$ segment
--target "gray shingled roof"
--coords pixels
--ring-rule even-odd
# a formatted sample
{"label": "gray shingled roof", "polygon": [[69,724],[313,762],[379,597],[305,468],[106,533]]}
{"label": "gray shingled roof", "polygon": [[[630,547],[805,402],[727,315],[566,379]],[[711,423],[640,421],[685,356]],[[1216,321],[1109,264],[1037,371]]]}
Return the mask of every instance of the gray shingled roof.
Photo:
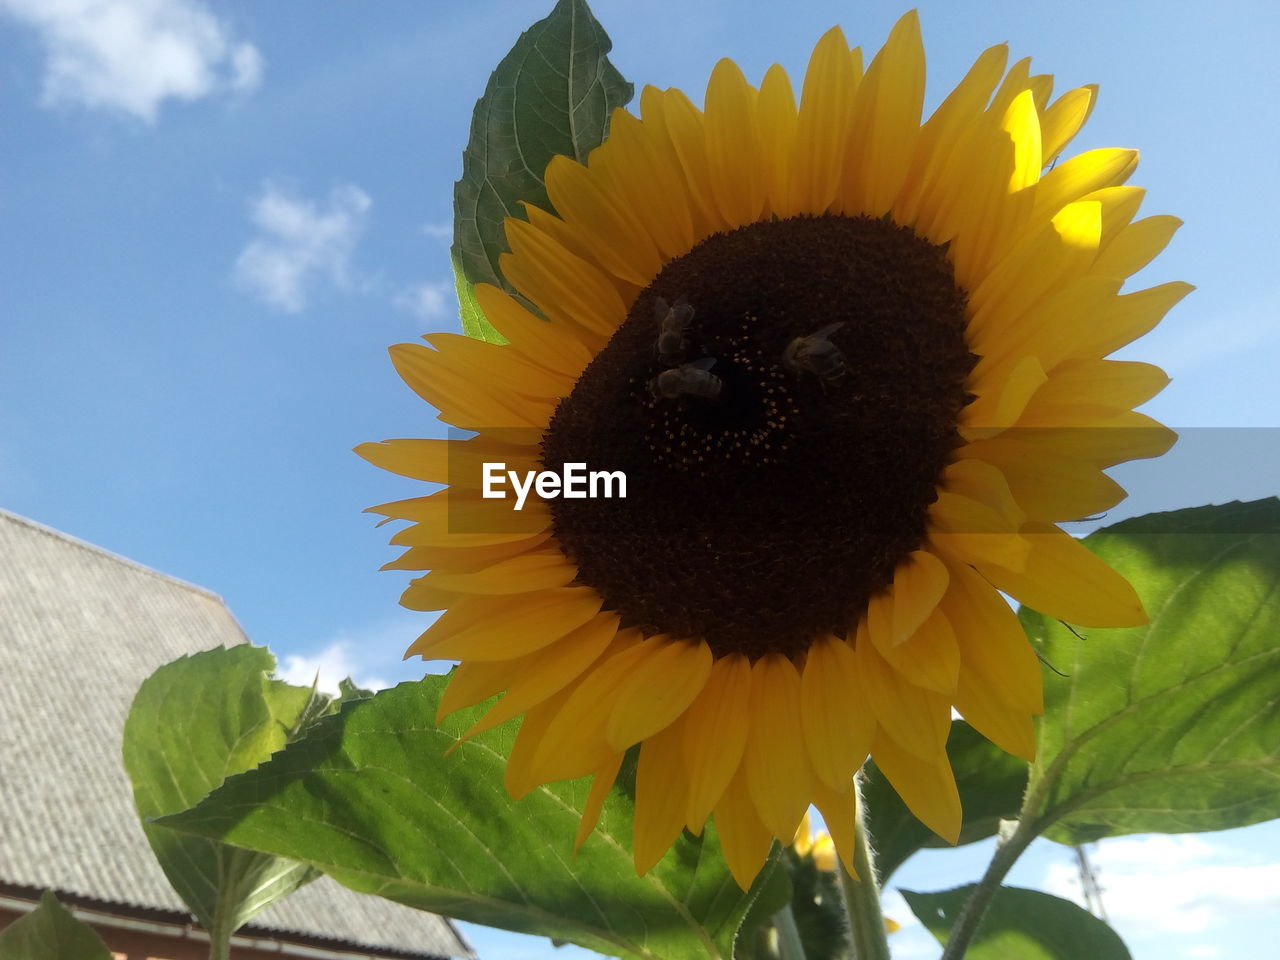
{"label": "gray shingled roof", "polygon": [[[168,885],[138,825],[129,782],[120,762],[122,725],[135,690],[154,669],[182,655],[246,641],[243,632],[219,597],[0,509],[0,829],[0,885],[52,889],[76,897],[187,916],[186,909]],[[257,915],[245,932],[294,933],[395,956],[472,957],[470,947],[446,919],[353,892],[323,877]]]}

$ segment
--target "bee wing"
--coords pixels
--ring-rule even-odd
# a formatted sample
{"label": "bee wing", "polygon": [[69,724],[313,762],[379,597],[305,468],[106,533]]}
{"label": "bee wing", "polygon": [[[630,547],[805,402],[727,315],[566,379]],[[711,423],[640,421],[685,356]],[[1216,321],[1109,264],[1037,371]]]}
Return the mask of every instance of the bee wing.
{"label": "bee wing", "polygon": [[659,296],[654,299],[654,318],[661,323],[669,312],[670,308],[665,298]]}
{"label": "bee wing", "polygon": [[845,321],[839,321],[827,325],[821,328],[809,337],[812,340],[826,340],[833,333],[845,324]]}
{"label": "bee wing", "polygon": [[708,371],[715,365],[716,359],[712,357],[706,357],[683,365],[686,367],[704,371]]}

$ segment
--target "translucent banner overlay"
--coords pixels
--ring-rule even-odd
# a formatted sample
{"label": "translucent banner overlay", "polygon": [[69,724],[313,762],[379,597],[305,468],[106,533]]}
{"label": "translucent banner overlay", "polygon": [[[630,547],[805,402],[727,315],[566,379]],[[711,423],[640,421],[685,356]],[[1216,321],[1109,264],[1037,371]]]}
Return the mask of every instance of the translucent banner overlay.
{"label": "translucent banner overlay", "polygon": [[[1163,456],[1111,464],[1132,452],[1157,451],[1167,444],[1168,432],[1162,427],[1088,428],[1015,428],[978,443],[967,451],[999,466],[1017,488],[1096,488],[1099,469],[1129,494],[1120,503],[1095,515],[1056,518],[1061,527],[1076,536],[1130,517],[1206,504],[1256,500],[1280,494],[1280,427],[1199,427],[1176,430],[1178,442]],[[548,529],[552,499],[538,496],[535,475],[547,469],[540,459],[540,431],[520,428],[493,428],[475,432],[450,429],[446,523],[448,533],[502,536],[537,533]],[[626,502],[620,499],[617,478],[596,478],[595,490],[600,503],[601,535],[609,535],[610,501],[619,520],[652,502],[656,511],[665,500],[697,485],[697,479],[673,471],[663,490],[650,489],[626,477]],[[1005,521],[977,510],[954,532],[966,534],[1010,533]],[[744,471],[743,483],[771,484],[770,495],[786,498],[785,466],[772,474]],[[771,517],[733,516],[733,499],[716,501],[708,510],[739,525],[774,522]],[[593,464],[585,457],[578,489],[590,488],[590,473],[611,471],[613,464]],[[679,535],[679,530],[662,530],[664,535]],[[527,490],[521,505],[518,488]],[[1238,533],[1276,531],[1241,529]],[[1247,514],[1238,519],[1247,527]]]}

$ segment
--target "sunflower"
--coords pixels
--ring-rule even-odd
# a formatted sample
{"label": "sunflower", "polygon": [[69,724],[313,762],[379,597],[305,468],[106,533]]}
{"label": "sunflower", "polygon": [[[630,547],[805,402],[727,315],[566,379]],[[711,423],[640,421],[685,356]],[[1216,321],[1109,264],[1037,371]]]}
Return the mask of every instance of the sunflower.
{"label": "sunflower", "polygon": [[[776,64],[755,88],[730,59],[714,66],[702,111],[677,89],[644,89],[638,117],[620,109],[585,165],[557,156],[544,173],[553,213],[531,206],[507,222],[502,274],[519,295],[481,284],[475,296],[505,346],[442,333],[391,350],[399,375],[466,437],[364,444],[358,451],[375,465],[448,488],[373,510],[411,523],[391,540],[409,549],[389,567],[426,571],[401,599],[411,609],[444,611],[407,654],[457,660],[440,715],[502,695],[467,735],[522,715],[504,779],[516,798],[545,782],[593,775],[577,843],[589,836],[626,752],[639,744],[633,850],[638,871],[651,869],[685,827],[698,833],[713,816],[730,870],[745,889],[776,839],[790,843],[811,803],[821,811],[845,866],[851,867],[856,772],[869,755],[922,823],[955,841],[962,812],[945,750],[952,707],[999,747],[1030,761],[1043,685],[1038,660],[1002,592],[1049,616],[1083,626],[1135,626],[1146,620],[1133,588],[1057,525],[1109,509],[1126,495],[1103,469],[1166,451],[1174,434],[1134,410],[1168,383],[1158,367],[1103,358],[1148,331],[1191,287],[1179,282],[1121,294],[1122,282],[1164,248],[1180,221],[1163,215],[1134,220],[1144,191],[1126,184],[1138,161],[1133,149],[1096,149],[1059,161],[1095,104],[1091,85],[1051,98],[1052,79],[992,46],[922,124],[925,61],[916,14],[906,14],[867,68],[836,27],[817,42],[799,96]],[[562,472],[567,463],[626,474],[626,498],[531,497],[522,510],[481,494],[478,465],[500,462],[508,469]]]}

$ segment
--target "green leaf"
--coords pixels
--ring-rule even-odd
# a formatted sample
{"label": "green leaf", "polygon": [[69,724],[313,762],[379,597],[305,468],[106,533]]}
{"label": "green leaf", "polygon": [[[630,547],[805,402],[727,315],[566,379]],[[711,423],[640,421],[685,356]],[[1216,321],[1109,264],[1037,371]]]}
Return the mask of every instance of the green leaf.
{"label": "green leaf", "polygon": [[111,960],[112,954],[94,929],[76,918],[59,902],[51,891],[44,891],[37,908],[0,931],[0,960]]}
{"label": "green leaf", "polygon": [[[994,835],[1000,819],[1015,817],[1021,804],[1027,780],[1028,764],[994,746],[965,722],[953,721],[947,749],[960,794],[964,816],[959,844],[966,844]],[[868,817],[868,830],[875,844],[877,869],[886,880],[905,860],[921,848],[949,846],[918,820],[872,762],[865,767],[863,795]]]}
{"label": "green leaf", "polygon": [[589,152],[606,138],[612,109],[626,105],[634,91],[607,58],[612,43],[584,0],[559,0],[550,14],[523,33],[492,74],[474,110],[469,141],[463,156],[463,175],[455,186],[455,235],[453,253],[469,283],[487,282],[513,290],[502,278],[498,256],[507,249],[502,221],[509,216],[523,217],[521,201],[551,209],[544,183],[545,168],[554,155],[564,155],[584,163]]}
{"label": "green leaf", "polygon": [[1087,546],[1134,584],[1151,618],[1148,626],[1126,629],[1088,629],[1080,635],[1027,609],[1021,614],[1028,633],[1050,662],[1068,675],[1046,679],[1046,715],[1039,725],[1038,759],[1033,768],[1024,815],[1050,838],[1070,845],[1127,833],[1215,831],[1280,817],[1280,580],[1280,501],[1274,499],[1153,514],[1123,522],[1089,536]]}
{"label": "green leaf", "polygon": [[[996,893],[979,931],[965,954],[967,960],[1064,960],[1130,960],[1130,954],[1120,937],[1104,922],[1072,902],[1035,890],[1002,886]],[[932,893],[901,892],[916,916],[944,946],[957,917],[973,888],[968,886]]]}
{"label": "green leaf", "polygon": [[507,342],[489,322],[481,309],[474,292],[474,284],[467,280],[456,252],[451,252],[451,259],[454,275],[456,293],[459,305],[461,325],[464,335],[492,343],[502,344]]}
{"label": "green leaf", "polygon": [[284,746],[290,734],[312,719],[318,701],[313,691],[269,679],[276,662],[268,650],[246,644],[184,657],[160,668],[139,688],[126,721],[124,735],[124,763],[133,783],[135,803],[153,851],[170,882],[200,923],[215,936],[227,936],[260,910],[318,876],[307,865],[227,846],[214,840],[182,834],[148,820],[191,808],[229,776],[254,768]]}
{"label": "green leaf", "polygon": [[636,877],[631,856],[632,776],[624,773],[605,803],[598,828],[575,857],[571,848],[589,783],[577,780],[540,787],[518,803],[503,788],[503,769],[514,735],[514,723],[488,731],[444,754],[483,711],[483,706],[457,712],[439,727],[432,722],[447,678],[432,676],[349,703],[258,769],[230,780],[193,810],[163,819],[165,824],[253,849],[306,861],[354,889],[459,919],[570,941],[613,956],[673,959],[731,956],[733,939],[755,894],[770,881],[763,871],[750,895],[743,894],[729,874],[710,824],[701,839],[685,834],[647,877]]}

